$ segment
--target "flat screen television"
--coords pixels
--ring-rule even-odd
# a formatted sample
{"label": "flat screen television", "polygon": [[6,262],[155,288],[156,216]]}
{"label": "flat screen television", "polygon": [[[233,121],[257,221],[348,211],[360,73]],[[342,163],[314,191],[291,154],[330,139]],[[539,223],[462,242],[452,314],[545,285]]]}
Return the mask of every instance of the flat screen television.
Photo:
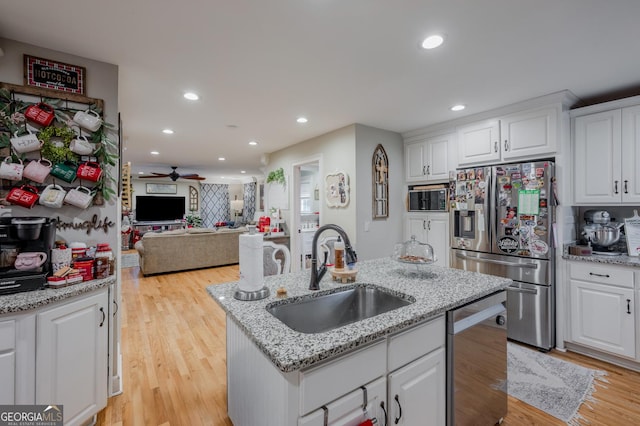
{"label": "flat screen television", "polygon": [[185,213],[185,197],[169,196],[136,196],[136,206],[135,219],[139,222],[162,221],[183,220]]}

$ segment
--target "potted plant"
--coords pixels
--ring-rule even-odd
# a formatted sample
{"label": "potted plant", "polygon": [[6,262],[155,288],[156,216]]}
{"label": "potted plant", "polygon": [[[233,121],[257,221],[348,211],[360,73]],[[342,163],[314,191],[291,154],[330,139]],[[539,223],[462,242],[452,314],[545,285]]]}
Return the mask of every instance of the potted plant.
{"label": "potted plant", "polygon": [[201,217],[194,211],[190,211],[190,212],[186,217],[186,221],[187,227],[192,228],[202,228],[203,226],[203,221]]}
{"label": "potted plant", "polygon": [[285,178],[284,171],[282,167],[279,168],[270,172],[267,177],[266,182],[266,183],[270,183],[273,182],[278,183],[282,185],[285,185]]}

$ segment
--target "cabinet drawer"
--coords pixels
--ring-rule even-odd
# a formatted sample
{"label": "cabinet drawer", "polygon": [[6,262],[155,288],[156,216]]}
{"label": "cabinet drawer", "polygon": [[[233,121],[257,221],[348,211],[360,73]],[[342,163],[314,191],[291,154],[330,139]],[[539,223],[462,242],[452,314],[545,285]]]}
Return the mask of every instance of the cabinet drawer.
{"label": "cabinet drawer", "polygon": [[420,357],[429,353],[445,344],[445,322],[444,315],[440,317],[418,326],[390,337],[388,351],[388,371],[392,371]]}
{"label": "cabinet drawer", "polygon": [[629,288],[634,288],[634,275],[632,270],[615,267],[610,265],[604,266],[595,265],[582,262],[578,264],[576,263],[570,263],[570,278],[584,281],[593,282]]}
{"label": "cabinet drawer", "polygon": [[353,352],[338,359],[304,371],[300,372],[300,414],[303,415],[326,404],[347,393],[379,377],[383,376],[386,372],[386,341],[382,341],[371,346]]}
{"label": "cabinet drawer", "polygon": [[15,348],[15,320],[9,320],[0,322],[0,351],[10,350]]}

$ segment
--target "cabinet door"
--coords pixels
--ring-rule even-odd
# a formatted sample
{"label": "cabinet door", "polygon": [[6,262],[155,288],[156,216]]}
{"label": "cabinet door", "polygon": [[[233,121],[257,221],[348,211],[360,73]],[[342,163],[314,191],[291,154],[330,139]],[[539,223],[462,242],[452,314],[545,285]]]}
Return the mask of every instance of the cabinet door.
{"label": "cabinet door", "polygon": [[[386,379],[383,377],[364,386],[367,398],[366,411],[363,409],[365,393],[364,389],[360,388],[326,405],[327,424],[333,426],[358,426],[367,419],[377,418],[377,425],[385,425],[383,405],[386,411]],[[324,426],[325,409],[319,409],[299,419],[298,426]]]}
{"label": "cabinet door", "polygon": [[612,353],[633,358],[635,357],[634,293],[632,289],[585,282],[576,280],[570,280],[571,294],[570,308],[571,316],[571,337],[574,342]]}
{"label": "cabinet door", "polygon": [[448,256],[449,254],[449,217],[447,213],[433,213],[428,215],[427,222],[427,229],[428,235],[427,242],[432,246],[437,257],[436,265],[447,267],[449,266]]}
{"label": "cabinet door", "polygon": [[451,163],[450,152],[453,139],[451,135],[444,135],[439,137],[430,139],[427,142],[426,162],[427,180],[440,181],[449,179],[449,168],[455,168]]}
{"label": "cabinet door", "polygon": [[574,118],[574,142],[573,146],[575,202],[581,204],[606,203],[619,203],[621,199],[621,110],[614,110]]}
{"label": "cabinet door", "polygon": [[622,202],[640,203],[640,166],[640,133],[640,106],[623,108],[622,113],[622,195]]}
{"label": "cabinet door", "polygon": [[389,386],[388,400],[389,408],[388,412],[389,416],[388,424],[410,425],[422,425],[426,426],[435,425],[441,426],[445,424],[446,415],[445,380],[446,373],[445,354],[445,348],[441,348],[388,375]]}
{"label": "cabinet door", "polygon": [[500,133],[502,140],[502,158],[508,160],[525,157],[552,155],[556,152],[557,138],[557,122],[558,110],[553,107],[549,107],[523,113],[513,114],[500,119]]}
{"label": "cabinet door", "polygon": [[427,220],[428,216],[423,213],[421,214],[411,215],[407,216],[407,219],[405,225],[405,236],[404,240],[407,241],[412,237],[410,236],[415,236],[417,241],[421,242],[426,243],[428,238],[427,227]]}
{"label": "cabinet door", "polygon": [[64,404],[65,424],[79,424],[85,421],[105,407],[107,403],[108,374],[107,369],[108,321],[108,295],[106,288],[87,297],[38,313],[36,321],[37,332],[36,377],[36,404]]}
{"label": "cabinet door", "polygon": [[498,120],[489,120],[479,123],[477,123],[459,128],[458,133],[458,151],[459,165],[477,164],[495,161],[500,159],[500,128]]}
{"label": "cabinet door", "polygon": [[426,142],[413,143],[405,146],[405,156],[406,178],[407,181],[424,181],[427,174],[427,162],[426,158],[427,154],[427,147]]}

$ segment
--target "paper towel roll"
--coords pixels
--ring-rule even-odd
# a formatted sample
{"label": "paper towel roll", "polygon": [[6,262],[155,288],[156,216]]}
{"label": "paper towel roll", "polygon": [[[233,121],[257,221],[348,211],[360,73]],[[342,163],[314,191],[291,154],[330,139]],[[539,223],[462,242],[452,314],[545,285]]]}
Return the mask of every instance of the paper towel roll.
{"label": "paper towel roll", "polygon": [[261,290],[264,286],[263,279],[263,235],[259,233],[255,234],[241,234],[239,237],[239,263],[240,275],[239,286],[240,290],[249,292]]}

